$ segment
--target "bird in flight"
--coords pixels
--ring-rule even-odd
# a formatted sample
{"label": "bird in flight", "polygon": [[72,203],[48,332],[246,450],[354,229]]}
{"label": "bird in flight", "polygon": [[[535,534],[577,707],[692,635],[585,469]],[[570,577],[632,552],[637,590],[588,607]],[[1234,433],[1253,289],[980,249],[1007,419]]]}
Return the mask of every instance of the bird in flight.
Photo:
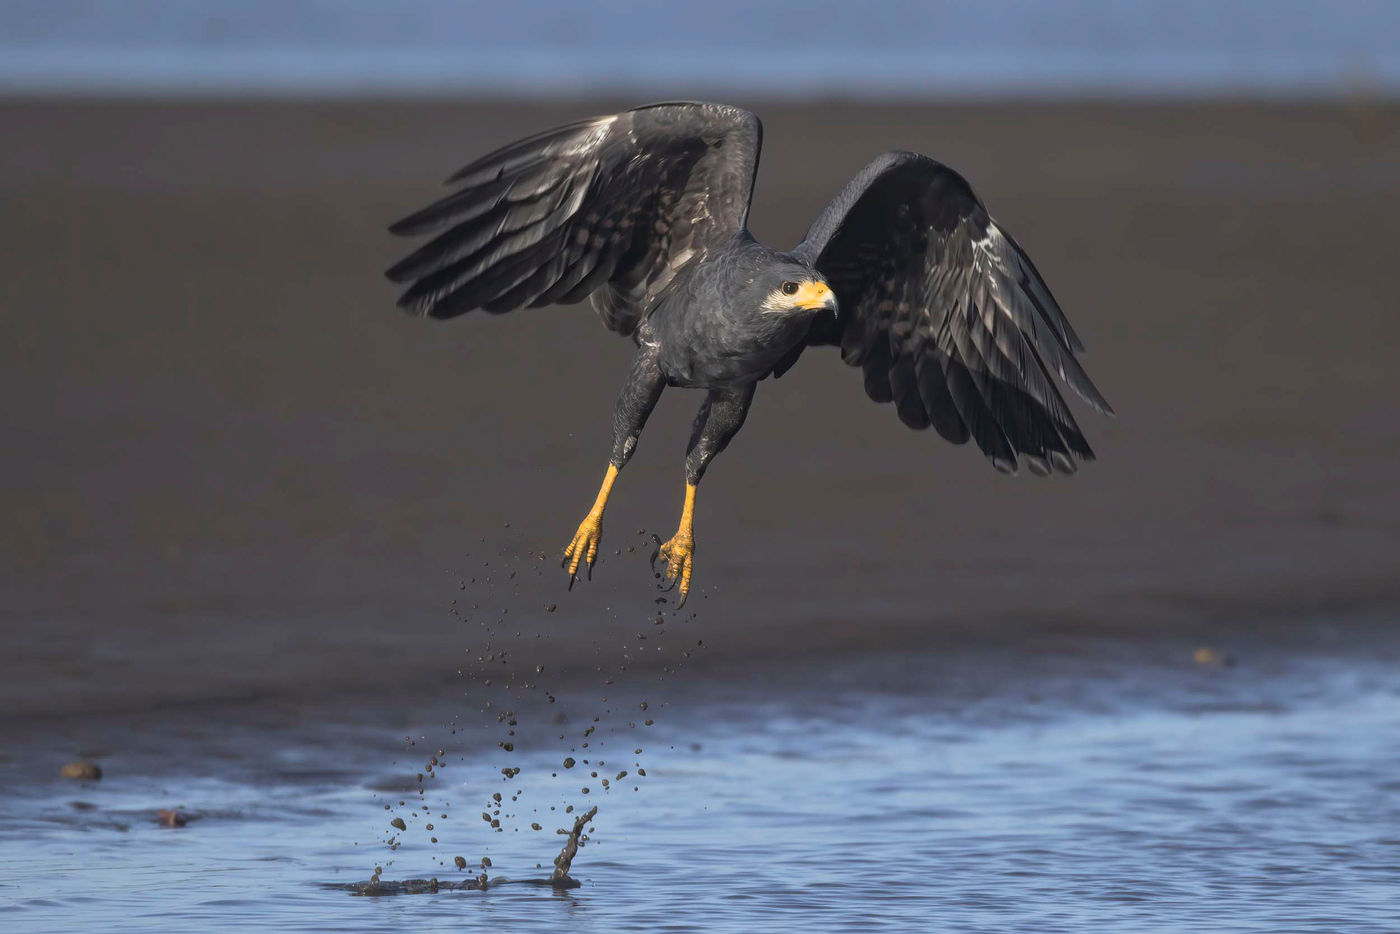
{"label": "bird in flight", "polygon": [[667,385],[706,391],[686,449],[684,503],[677,533],[656,551],[683,604],[690,589],[695,556],[694,511],[697,488],[709,464],[742,427],[759,381],[783,375],[810,346],[838,346],[844,362],[862,370],[865,393],[876,402],[893,404],[900,420],[912,429],[931,428],[954,445],[973,440],[999,471],[1014,472],[1022,459],[1033,473],[1069,472],[1094,457],[1051,374],[1101,414],[1113,413],[1076,358],[1085,348],[1029,258],[957,172],[923,155],[895,150],[876,157],[825,207],[797,247],[785,252],[758,243],[746,226],[763,132],[755,114],[722,104],[682,102],[650,105],[549,130],[487,154],[451,176],[452,193],[390,226],[394,234],[432,238],[387,271],[390,280],[409,284],[397,303],[409,313],[445,320],[479,308],[491,313],[589,300],[606,327],[633,340],[636,351],[612,416],[612,448],[601,489],[563,555],[572,586],[582,565],[590,574],[600,546],[603,514],[616,478],[633,454],[647,418]]}

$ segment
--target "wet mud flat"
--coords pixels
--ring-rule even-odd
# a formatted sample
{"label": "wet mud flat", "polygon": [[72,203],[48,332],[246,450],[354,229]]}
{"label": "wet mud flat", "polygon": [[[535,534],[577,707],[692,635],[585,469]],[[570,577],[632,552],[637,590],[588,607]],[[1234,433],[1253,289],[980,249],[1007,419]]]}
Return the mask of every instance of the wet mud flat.
{"label": "wet mud flat", "polygon": [[[430,323],[401,316],[381,272],[403,251],[384,225],[439,191],[438,180],[474,156],[539,129],[639,101],[0,102],[0,209],[15,233],[0,259],[7,314],[0,321],[0,389],[18,456],[0,459],[1,712],[38,717],[254,697],[397,691],[444,675],[443,652],[461,648],[450,598],[500,552],[558,555],[593,497],[605,461],[610,411],[631,351],[581,306]],[[795,244],[825,202],[875,153],[894,146],[923,151],[961,170],[1034,259],[1090,348],[1086,364],[1122,417],[1085,427],[1100,459],[1072,479],[1002,478],[977,453],[910,430],[864,396],[859,374],[822,352],[760,390],[744,433],[709,474],[698,502],[694,609],[704,609],[708,656],[735,659],[939,647],[950,634],[1015,621],[1155,630],[1192,620],[1345,613],[1399,603],[1400,395],[1393,392],[1400,319],[1389,313],[1391,244],[1400,240],[1400,108],[1386,101],[1157,103],[807,104],[753,100],[767,127],[751,220],[762,240]],[[553,650],[533,658],[560,676],[617,627],[640,632],[654,598],[639,529],[669,537],[681,509],[682,459],[698,396],[668,390],[614,495],[594,580],[578,585],[609,610],[565,623],[545,609],[566,599],[564,576],[520,570],[519,628]]]}

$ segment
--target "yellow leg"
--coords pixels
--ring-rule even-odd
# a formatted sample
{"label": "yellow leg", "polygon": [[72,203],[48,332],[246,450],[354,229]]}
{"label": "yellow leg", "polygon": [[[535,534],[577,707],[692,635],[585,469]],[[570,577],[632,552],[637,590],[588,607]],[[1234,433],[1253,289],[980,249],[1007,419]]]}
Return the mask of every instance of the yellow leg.
{"label": "yellow leg", "polygon": [[695,547],[693,529],[694,505],[697,488],[695,484],[687,482],[684,503],[678,531],[672,539],[660,546],[657,556],[667,562],[666,578],[677,582],[680,598],[678,607],[684,604],[688,595],[692,573]]}
{"label": "yellow leg", "polygon": [[581,563],[586,563],[588,573],[591,578],[591,571],[595,562],[601,538],[602,519],[608,498],[619,471],[615,465],[609,464],[595,503],[579,527],[570,543],[564,552],[563,559],[570,575],[570,588],[575,579]]}

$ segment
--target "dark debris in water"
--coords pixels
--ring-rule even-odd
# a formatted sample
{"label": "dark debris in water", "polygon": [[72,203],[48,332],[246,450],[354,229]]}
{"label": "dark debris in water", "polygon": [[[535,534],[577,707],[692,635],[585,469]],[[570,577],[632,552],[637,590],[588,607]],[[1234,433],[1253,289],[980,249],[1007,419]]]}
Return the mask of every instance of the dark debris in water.
{"label": "dark debris in water", "polygon": [[595,817],[598,810],[597,806],[594,806],[575,820],[574,828],[568,831],[561,829],[557,833],[567,835],[567,839],[560,853],[554,860],[555,867],[550,880],[552,884],[561,885],[571,881],[568,872],[579,848],[589,839],[582,833],[587,824]]}
{"label": "dark debris in water", "polygon": [[197,818],[179,809],[159,809],[156,816],[156,823],[166,828],[178,828],[186,826],[189,821]]}
{"label": "dark debris in water", "polygon": [[[368,881],[349,883],[323,883],[322,887],[329,890],[346,891],[353,895],[375,897],[384,896],[430,894],[447,891],[483,891],[503,885],[546,886],[557,890],[577,888],[582,884],[568,874],[579,849],[589,840],[583,831],[596,815],[599,808],[595,806],[576,818],[572,829],[561,829],[556,832],[568,838],[554,862],[554,869],[549,878],[512,880],[505,878],[489,879],[484,870],[480,876],[459,881],[429,879],[384,880],[380,878],[381,867],[377,867],[373,877]],[[466,860],[459,856],[453,859],[459,869],[465,868]],[[491,867],[491,860],[484,856],[481,861],[482,870]]]}
{"label": "dark debris in water", "polygon": [[429,894],[452,891],[484,891],[501,886],[510,885],[549,887],[556,889],[572,889],[581,886],[580,881],[568,876],[558,879],[553,878],[509,879],[503,877],[489,880],[484,876],[459,881],[441,880],[435,878],[419,879],[368,881],[352,883],[323,883],[323,889],[345,891],[353,895],[374,897],[385,896]]}

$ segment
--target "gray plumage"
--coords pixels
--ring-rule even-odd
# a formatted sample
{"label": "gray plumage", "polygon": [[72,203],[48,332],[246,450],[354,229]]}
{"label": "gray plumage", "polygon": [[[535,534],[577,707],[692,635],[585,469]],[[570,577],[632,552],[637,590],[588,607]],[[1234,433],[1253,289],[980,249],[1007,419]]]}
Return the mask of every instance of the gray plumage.
{"label": "gray plumage", "polygon": [[451,176],[453,193],[391,226],[393,233],[433,237],[387,272],[393,281],[409,284],[398,304],[412,313],[446,319],[477,308],[494,312],[588,299],[607,327],[634,340],[639,349],[614,413],[611,464],[619,470],[630,457],[648,415],[665,385],[707,389],[709,395],[696,421],[686,465],[692,487],[742,424],[757,381],[786,372],[809,346],[836,345],[846,363],[861,368],[868,397],[893,404],[900,420],[913,429],[930,428],[957,445],[972,439],[999,470],[1014,471],[1022,458],[1035,473],[1068,472],[1094,455],[1056,385],[1057,378],[1101,414],[1112,410],[1077,361],[1083,345],[1023,249],[993,220],[962,176],[914,152],[889,152],[873,160],[824,209],[801,243],[788,254],[760,245],[747,231],[747,218],[763,131],[757,117],[742,109],[718,104],[669,102],[575,123],[505,146]]}
{"label": "gray plumage", "polygon": [[433,239],[387,272],[392,281],[413,281],[399,305],[412,312],[445,319],[478,308],[493,312],[576,302],[589,295],[608,328],[629,336],[677,272],[745,228],[762,131],[756,116],[739,108],[710,104],[660,104],[571,124],[506,146],[461,169],[447,180],[459,190],[390,227],[400,235],[437,234]]}
{"label": "gray plumage", "polygon": [[1094,455],[1050,377],[1052,372],[1100,414],[1113,411],[1076,360],[1085,348],[1032,263],[1011,235],[997,226],[963,177],[934,160],[909,152],[889,152],[864,168],[821,214],[795,252],[823,274],[838,296],[842,314],[827,327],[819,323],[807,339],[809,344],[839,344],[844,362],[864,369],[866,393],[877,402],[895,402],[900,419],[912,429],[934,427],[946,440],[961,444],[971,437],[999,470],[1014,471],[1020,454],[1035,473],[1074,472],[1076,459],[1092,460]]}

